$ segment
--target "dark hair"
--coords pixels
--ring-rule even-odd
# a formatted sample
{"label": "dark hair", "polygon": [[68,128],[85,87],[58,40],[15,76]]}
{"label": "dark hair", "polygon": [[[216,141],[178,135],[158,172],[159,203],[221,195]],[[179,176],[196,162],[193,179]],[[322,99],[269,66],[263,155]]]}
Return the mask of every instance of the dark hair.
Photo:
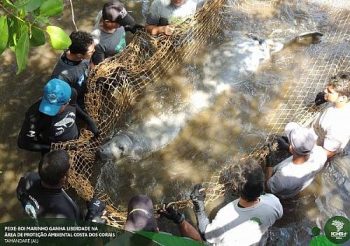
{"label": "dark hair", "polygon": [[39,175],[42,181],[50,185],[58,185],[64,176],[67,175],[68,171],[70,167],[69,157],[68,153],[64,150],[54,150],[44,155],[41,160],[39,164]]}
{"label": "dark hair", "polygon": [[350,74],[348,73],[340,72],[336,75],[331,77],[329,82],[328,82],[327,86],[331,86],[340,96],[345,96],[349,98],[350,98],[350,84],[349,86],[350,78]]}
{"label": "dark hair", "polygon": [[242,169],[241,178],[239,188],[240,196],[244,199],[248,201],[255,201],[264,191],[264,174],[262,168],[255,159],[248,159],[243,163],[241,163]]}
{"label": "dark hair", "polygon": [[72,42],[70,46],[69,47],[69,51],[74,54],[81,54],[85,55],[88,50],[89,46],[94,42],[92,35],[86,32],[80,31],[75,31],[71,33],[70,38]]}

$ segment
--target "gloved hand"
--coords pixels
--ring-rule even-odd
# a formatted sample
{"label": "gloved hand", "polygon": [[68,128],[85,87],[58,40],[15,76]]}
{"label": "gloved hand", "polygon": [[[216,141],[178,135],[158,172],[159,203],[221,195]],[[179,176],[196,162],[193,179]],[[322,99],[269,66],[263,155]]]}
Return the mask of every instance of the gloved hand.
{"label": "gloved hand", "polygon": [[132,26],[128,25],[124,27],[125,31],[129,31],[134,34],[135,33],[139,30],[145,29],[144,28],[144,26],[139,24],[136,24]]}
{"label": "gloved hand", "polygon": [[328,101],[325,99],[325,92],[319,92],[316,96],[315,101],[315,105],[318,106]]}
{"label": "gloved hand", "polygon": [[196,184],[193,189],[190,195],[190,197],[194,206],[194,211],[196,212],[200,212],[204,211],[204,201],[206,196],[205,189],[202,185],[203,184]]}
{"label": "gloved hand", "polygon": [[39,205],[37,201],[31,196],[26,193],[22,193],[20,199],[21,202],[27,215],[34,219],[37,219],[37,215],[39,211],[40,206]]}
{"label": "gloved hand", "polygon": [[185,220],[185,218],[184,214],[179,212],[175,209],[173,205],[165,204],[163,204],[161,209],[157,210],[157,213],[161,215],[162,216],[166,217],[168,219],[173,221],[174,223],[179,224],[183,221]]}
{"label": "gloved hand", "polygon": [[102,216],[106,206],[105,203],[100,200],[96,198],[94,198],[89,202],[87,204],[87,211],[88,209],[85,219],[87,221],[91,221],[101,223],[101,221],[105,221],[100,218]]}
{"label": "gloved hand", "polygon": [[169,22],[167,18],[161,17],[159,20],[159,26],[165,26],[169,25]]}

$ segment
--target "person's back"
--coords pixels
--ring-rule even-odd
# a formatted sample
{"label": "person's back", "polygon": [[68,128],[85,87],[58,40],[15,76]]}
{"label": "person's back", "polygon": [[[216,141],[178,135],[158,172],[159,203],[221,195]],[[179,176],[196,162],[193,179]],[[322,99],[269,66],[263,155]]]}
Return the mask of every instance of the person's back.
{"label": "person's back", "polygon": [[327,152],[321,147],[316,145],[317,136],[312,129],[303,127],[294,122],[289,122],[285,128],[285,133],[288,139],[289,145],[289,150],[292,156],[284,160],[273,168],[271,167],[267,167],[267,188],[274,194],[282,198],[289,198],[294,196],[311,184],[315,177],[322,169],[327,159]]}
{"label": "person's back", "polygon": [[300,165],[293,164],[293,158],[292,156],[286,159],[277,165],[274,172],[273,176],[267,181],[267,186],[272,193],[282,198],[288,198],[293,197],[303,190],[312,183],[315,177],[322,169],[327,159],[326,153],[321,146],[315,146],[306,162]]}
{"label": "person's back", "polygon": [[202,236],[206,241],[215,245],[252,245],[261,241],[268,228],[274,224],[276,220],[282,217],[283,213],[283,208],[278,198],[272,194],[263,194],[264,190],[264,175],[261,166],[254,160],[249,159],[240,164],[241,167],[240,172],[235,174],[236,179],[231,182],[235,184],[233,188],[238,191],[240,197],[219,210],[211,224],[205,212],[204,205],[205,193],[200,185],[196,186],[191,194],[191,198],[194,205],[194,209],[196,216],[199,230]]}
{"label": "person's back", "polygon": [[21,202],[26,211],[32,213],[33,217],[38,218],[54,218],[58,217],[71,219],[75,220],[80,218],[80,214],[77,206],[73,200],[67,195],[63,189],[63,185],[66,181],[70,165],[69,162],[69,156],[67,152],[63,150],[55,150],[44,155],[39,165],[39,173],[31,172],[21,178],[17,187],[17,197]]}
{"label": "person's back", "polygon": [[241,207],[239,204],[239,199],[234,200],[219,210],[215,218],[206,228],[204,236],[207,242],[219,245],[231,245],[235,244],[240,245],[250,245],[259,242],[264,234],[275,222],[282,214],[282,207],[278,198],[272,194],[266,194],[259,197],[260,201],[256,205],[249,207]]}
{"label": "person's back", "polygon": [[25,186],[30,183],[30,188],[25,191],[39,204],[37,216],[39,218],[45,218],[58,217],[72,219],[74,220],[79,219],[79,211],[77,206],[62,188],[47,188],[42,185],[40,177],[38,173],[31,172],[22,177],[20,181],[19,186]]}

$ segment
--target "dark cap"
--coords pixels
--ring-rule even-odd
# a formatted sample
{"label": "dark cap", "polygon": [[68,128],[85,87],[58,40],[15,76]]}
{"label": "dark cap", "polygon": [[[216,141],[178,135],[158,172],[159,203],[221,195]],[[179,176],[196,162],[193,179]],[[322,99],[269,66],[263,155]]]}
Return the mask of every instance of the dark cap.
{"label": "dark cap", "polygon": [[107,20],[112,22],[116,22],[122,26],[133,26],[135,25],[135,21],[133,17],[127,12],[124,6],[121,2],[115,0],[104,4],[102,11],[102,16],[103,20]]}
{"label": "dark cap", "polygon": [[128,214],[124,229],[130,231],[137,231],[141,230],[150,231],[158,231],[157,221],[154,217],[154,213],[153,204],[152,200],[146,195],[136,195],[129,200],[128,207]]}

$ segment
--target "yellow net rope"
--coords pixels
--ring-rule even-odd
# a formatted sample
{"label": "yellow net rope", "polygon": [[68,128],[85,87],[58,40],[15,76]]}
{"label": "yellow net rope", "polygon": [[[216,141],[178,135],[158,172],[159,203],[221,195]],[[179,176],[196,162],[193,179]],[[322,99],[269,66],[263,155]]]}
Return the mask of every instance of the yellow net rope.
{"label": "yellow net rope", "polygon": [[[176,29],[172,36],[164,36],[152,37],[145,33],[139,31],[128,46],[120,55],[107,60],[97,66],[90,75],[88,83],[88,92],[85,99],[88,113],[95,119],[101,134],[96,140],[89,131],[83,130],[78,140],[62,143],[53,144],[53,149],[65,149],[69,152],[72,165],[69,177],[69,184],[83,200],[90,200],[94,195],[107,203],[107,223],[116,227],[122,227],[126,219],[126,212],[114,205],[109,196],[102,191],[94,190],[93,181],[96,171],[96,152],[102,141],[111,134],[117,126],[123,123],[123,115],[134,105],[145,90],[146,86],[159,81],[167,75],[168,71],[185,62],[203,47],[210,38],[216,35],[223,19],[222,12],[227,7],[240,9],[244,12],[247,5],[254,4],[247,1],[210,0],[196,14],[194,18],[188,20]],[[318,110],[308,106],[318,91],[324,86],[326,79],[340,71],[349,71],[350,51],[349,42],[344,44],[344,39],[349,38],[349,13],[339,11],[331,14],[336,28],[330,28],[318,49],[317,56],[312,56],[298,83],[289,89],[282,103],[270,117],[269,126],[269,133],[280,133],[288,121],[295,121],[306,125]],[[237,165],[231,164],[214,174],[205,185],[207,189],[207,201],[212,201],[224,195],[226,188],[232,187],[231,174],[236,172]],[[249,156],[262,160],[269,153],[269,149],[263,146],[261,142]],[[191,206],[191,202],[187,200],[173,202],[180,208]],[[254,1],[259,2],[261,6],[278,4],[282,1]],[[306,51],[315,53],[315,49]]]}

